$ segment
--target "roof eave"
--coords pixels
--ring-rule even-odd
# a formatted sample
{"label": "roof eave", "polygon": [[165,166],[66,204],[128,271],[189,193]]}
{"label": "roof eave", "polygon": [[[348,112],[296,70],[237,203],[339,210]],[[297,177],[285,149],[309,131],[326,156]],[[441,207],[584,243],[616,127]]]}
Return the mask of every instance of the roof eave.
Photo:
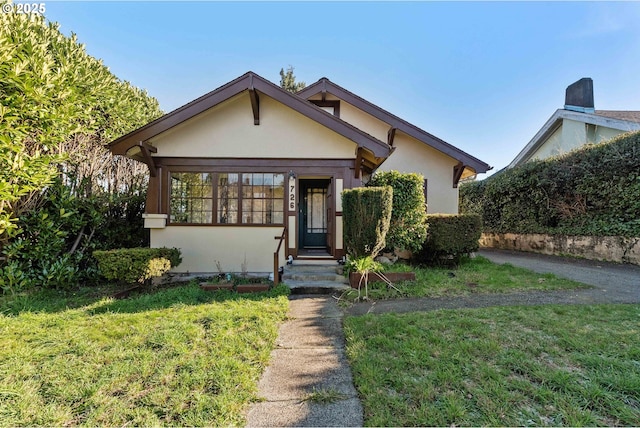
{"label": "roof eave", "polygon": [[391,152],[388,145],[345,122],[301,98],[286,91],[256,74],[251,71],[242,76],[155,120],[109,143],[108,147],[113,154],[125,155],[130,148],[182,123],[246,90],[257,90],[297,111],[307,117],[329,128],[348,139],[356,143],[358,147],[363,147],[379,158],[387,157]]}

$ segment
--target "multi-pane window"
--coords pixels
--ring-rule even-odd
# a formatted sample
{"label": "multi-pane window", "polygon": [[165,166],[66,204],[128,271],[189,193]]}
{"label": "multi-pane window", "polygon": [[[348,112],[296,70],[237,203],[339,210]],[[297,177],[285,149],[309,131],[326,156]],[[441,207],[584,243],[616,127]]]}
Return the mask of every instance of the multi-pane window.
{"label": "multi-pane window", "polygon": [[239,198],[238,185],[238,174],[226,174],[218,174],[217,187],[217,223],[224,224],[230,223],[233,224],[238,222],[238,211],[239,206],[238,202]]}
{"label": "multi-pane window", "polygon": [[208,173],[172,173],[171,178],[171,222],[176,223],[187,223],[204,224],[212,222],[213,205],[212,184],[212,174]]}
{"label": "multi-pane window", "polygon": [[171,191],[170,200],[171,212],[170,219],[172,223],[217,224],[284,224],[284,174],[264,173],[171,173]]}
{"label": "multi-pane window", "polygon": [[284,175],[280,174],[262,173],[252,173],[250,174],[242,174],[243,179],[242,184],[242,223],[247,224],[282,224],[284,220]]}

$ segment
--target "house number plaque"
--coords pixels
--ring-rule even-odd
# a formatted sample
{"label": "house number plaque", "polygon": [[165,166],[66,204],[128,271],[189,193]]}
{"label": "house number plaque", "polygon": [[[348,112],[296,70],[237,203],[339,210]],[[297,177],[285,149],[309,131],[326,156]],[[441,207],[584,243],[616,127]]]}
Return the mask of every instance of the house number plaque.
{"label": "house number plaque", "polygon": [[295,211],[296,207],[296,182],[295,178],[291,177],[289,177],[289,210],[291,211]]}

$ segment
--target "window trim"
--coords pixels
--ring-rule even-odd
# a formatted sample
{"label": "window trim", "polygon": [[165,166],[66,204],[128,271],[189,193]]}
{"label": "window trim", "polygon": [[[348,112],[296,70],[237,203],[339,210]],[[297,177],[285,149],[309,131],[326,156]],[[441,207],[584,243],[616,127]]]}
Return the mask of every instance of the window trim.
{"label": "window trim", "polygon": [[[288,214],[286,201],[287,195],[287,175],[285,171],[268,171],[260,169],[247,170],[244,168],[238,168],[234,169],[228,168],[212,169],[200,168],[196,169],[189,167],[184,168],[178,167],[168,169],[168,184],[166,193],[167,201],[167,226],[191,226],[214,227],[283,227],[286,223]],[[171,194],[171,175],[178,173],[188,173],[197,174],[208,173],[212,175],[212,196],[213,200],[212,213],[212,223],[195,223],[175,222],[171,221],[171,203],[172,199]],[[259,223],[242,223],[242,204],[243,200],[242,189],[243,184],[242,182],[244,174],[265,174],[282,175],[284,179],[282,200],[283,204],[282,219],[282,223],[273,223],[269,224]],[[217,221],[218,217],[218,186],[219,174],[238,174],[238,223],[220,223]]]}

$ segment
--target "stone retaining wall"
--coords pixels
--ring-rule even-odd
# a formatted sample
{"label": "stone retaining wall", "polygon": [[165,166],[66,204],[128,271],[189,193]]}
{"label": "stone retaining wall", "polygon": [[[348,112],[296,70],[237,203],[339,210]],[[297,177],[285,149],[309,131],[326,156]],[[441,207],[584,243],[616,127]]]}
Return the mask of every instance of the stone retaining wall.
{"label": "stone retaining wall", "polygon": [[533,252],[552,255],[568,255],[595,260],[601,260],[640,265],[640,237],[630,238],[611,236],[607,237],[593,236],[562,236],[538,234],[514,234],[510,233],[500,234],[483,233],[480,240],[480,247]]}

